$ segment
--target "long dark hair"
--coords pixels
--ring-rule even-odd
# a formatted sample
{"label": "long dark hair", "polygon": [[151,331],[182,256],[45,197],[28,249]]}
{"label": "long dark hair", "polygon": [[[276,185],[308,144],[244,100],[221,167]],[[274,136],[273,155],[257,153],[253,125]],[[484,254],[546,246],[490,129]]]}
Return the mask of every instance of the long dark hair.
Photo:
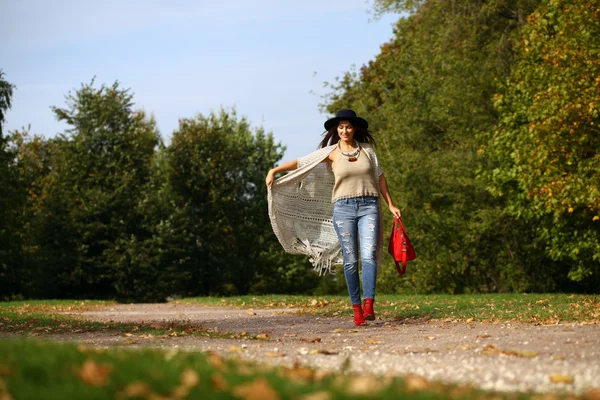
{"label": "long dark hair", "polygon": [[[376,146],[375,140],[368,129],[353,125],[354,129],[354,138],[357,142],[366,143]],[[323,148],[330,145],[337,144],[339,140],[339,136],[337,132],[337,124],[322,134],[326,137],[320,142],[319,148]]]}

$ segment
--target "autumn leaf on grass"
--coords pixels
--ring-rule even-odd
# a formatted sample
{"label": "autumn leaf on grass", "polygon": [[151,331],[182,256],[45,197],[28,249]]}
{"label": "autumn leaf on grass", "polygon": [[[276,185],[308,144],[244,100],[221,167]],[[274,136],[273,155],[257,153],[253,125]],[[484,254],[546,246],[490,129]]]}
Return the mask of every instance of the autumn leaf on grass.
{"label": "autumn leaf on grass", "polygon": [[381,382],[377,378],[365,376],[353,376],[348,380],[346,388],[347,393],[358,396],[363,395],[367,395],[372,398],[376,393],[380,391],[381,387]]}
{"label": "autumn leaf on grass", "polygon": [[330,400],[331,398],[331,394],[325,391],[320,391],[316,392],[310,393],[302,397],[300,397],[300,400]]}
{"label": "autumn leaf on grass", "polygon": [[120,396],[117,396],[118,398],[121,397],[126,399],[131,398],[139,397],[144,398],[150,397],[152,392],[146,382],[138,381],[134,381],[126,386],[120,393]]}
{"label": "autumn leaf on grass", "polygon": [[103,364],[99,364],[92,360],[88,359],[84,363],[82,367],[78,371],[78,375],[81,380],[85,383],[91,386],[97,386],[95,387],[103,386],[106,382],[110,374],[112,369],[110,365]]}
{"label": "autumn leaf on grass", "polygon": [[212,385],[215,390],[219,391],[227,389],[228,385],[227,382],[223,376],[219,373],[213,373],[211,376],[211,381]]}
{"label": "autumn leaf on grass", "polygon": [[295,364],[293,368],[283,367],[283,366],[279,368],[279,374],[284,377],[292,380],[298,382],[306,382],[311,381],[314,377],[314,371],[308,368],[302,367],[297,364]]}
{"label": "autumn leaf on grass", "polygon": [[243,400],[279,400],[280,397],[276,391],[271,387],[266,379],[262,378],[259,378],[254,381],[247,382],[234,388],[232,392],[233,395]]}
{"label": "autumn leaf on grass", "polygon": [[550,381],[557,384],[561,383],[568,384],[573,384],[574,382],[574,378],[570,376],[557,373],[556,373],[549,376]]}
{"label": "autumn leaf on grass", "polygon": [[404,377],[407,392],[420,391],[428,389],[430,385],[429,381],[422,377],[415,375],[408,375]]}
{"label": "autumn leaf on grass", "polygon": [[223,360],[217,353],[211,352],[208,355],[208,360],[211,366],[217,370],[222,371],[225,369],[225,365]]}
{"label": "autumn leaf on grass", "polygon": [[195,387],[199,383],[199,379],[198,375],[195,370],[191,369],[192,368],[188,368],[184,370],[180,376],[180,379],[181,385],[185,386],[189,388]]}

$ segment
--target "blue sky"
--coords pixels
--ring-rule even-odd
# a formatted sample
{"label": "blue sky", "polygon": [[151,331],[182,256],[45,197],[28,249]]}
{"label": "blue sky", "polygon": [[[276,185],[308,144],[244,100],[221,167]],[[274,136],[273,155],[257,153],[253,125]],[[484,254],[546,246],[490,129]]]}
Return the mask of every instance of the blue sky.
{"label": "blue sky", "polygon": [[397,15],[385,15],[373,21],[371,0],[307,0],[300,2],[269,0],[244,1],[140,0],[0,0],[0,66],[7,80],[17,86],[13,99],[13,106],[6,116],[6,129],[13,130],[31,124],[31,131],[49,137],[65,130],[67,126],[55,120],[49,106],[64,106],[66,93],[95,77],[97,84],[119,82],[134,93],[135,107],[154,114],[163,138],[168,141],[180,118],[189,118],[199,113],[207,114],[222,107],[235,107],[239,116],[246,116],[253,126],[262,126],[287,148],[284,161],[304,155],[315,149],[321,137],[323,122],[329,115],[320,113],[321,96],[326,93],[323,82],[331,82],[354,66],[359,67],[378,55],[381,45],[391,39]]}

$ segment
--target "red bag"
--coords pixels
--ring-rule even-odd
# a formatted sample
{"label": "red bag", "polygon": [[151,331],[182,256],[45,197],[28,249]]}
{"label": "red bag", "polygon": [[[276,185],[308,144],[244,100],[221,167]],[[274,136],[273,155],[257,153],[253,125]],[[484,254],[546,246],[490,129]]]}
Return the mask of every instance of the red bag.
{"label": "red bag", "polygon": [[[406,265],[407,261],[414,260],[416,257],[414,249],[406,232],[400,218],[394,217],[394,223],[392,232],[390,236],[388,251],[390,255],[394,258],[396,265],[397,272],[401,275],[406,272]],[[402,269],[400,269],[399,263],[402,262]]]}

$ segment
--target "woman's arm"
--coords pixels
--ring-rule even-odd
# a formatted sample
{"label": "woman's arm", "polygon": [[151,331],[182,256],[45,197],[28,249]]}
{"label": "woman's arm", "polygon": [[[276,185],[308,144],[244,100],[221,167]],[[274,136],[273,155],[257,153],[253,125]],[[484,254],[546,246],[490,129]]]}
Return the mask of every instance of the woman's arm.
{"label": "woman's arm", "polygon": [[281,172],[285,172],[294,170],[298,168],[298,161],[296,160],[292,160],[270,170],[267,175],[266,180],[266,186],[270,188],[271,187],[274,180],[274,175],[277,173]]}
{"label": "woman's arm", "polygon": [[399,209],[393,205],[393,202],[389,190],[386,178],[382,173],[379,177],[379,186],[380,192],[387,204],[391,213],[396,217],[401,218],[401,213]]}

